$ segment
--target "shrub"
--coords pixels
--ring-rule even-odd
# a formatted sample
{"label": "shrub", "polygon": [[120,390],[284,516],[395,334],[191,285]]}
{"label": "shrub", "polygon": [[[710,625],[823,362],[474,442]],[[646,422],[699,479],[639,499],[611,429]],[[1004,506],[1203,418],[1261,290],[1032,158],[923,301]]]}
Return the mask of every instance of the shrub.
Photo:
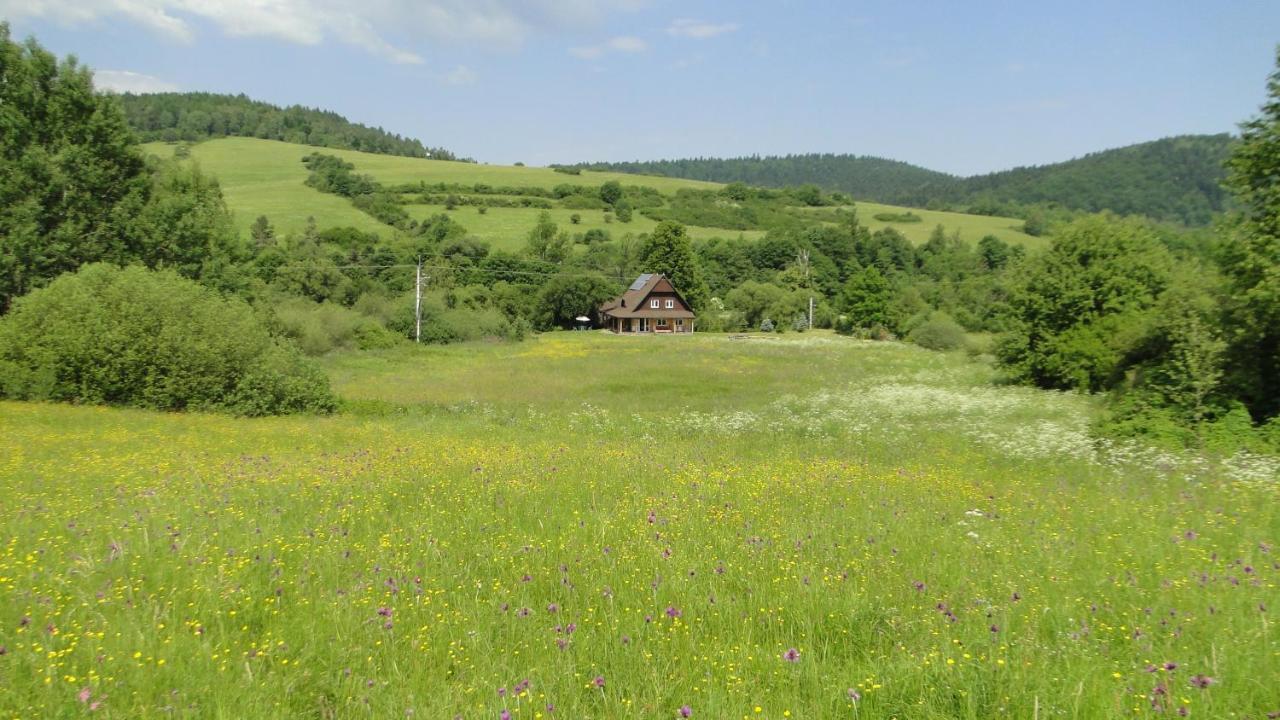
{"label": "shrub", "polygon": [[766,318],[761,322],[760,329],[761,332],[769,333],[774,332],[775,326],[772,320],[768,318]]}
{"label": "shrub", "polygon": [[893,212],[880,213],[873,215],[874,219],[882,222],[895,223],[912,223],[921,222],[923,218],[909,211],[902,213],[891,213]]}
{"label": "shrub", "polygon": [[954,350],[963,346],[966,338],[964,329],[947,314],[941,311],[934,311],[928,315],[927,319],[909,332],[908,339],[920,346],[931,350],[944,351]]}
{"label": "shrub", "polygon": [[[291,298],[278,304],[274,309],[276,324],[281,334],[294,340],[305,354],[315,356],[322,355],[335,350],[358,349],[381,349],[391,347],[399,341],[398,335],[386,329],[376,317],[383,313],[368,313],[367,306],[354,310],[332,303],[317,303],[298,298]],[[370,304],[387,301],[375,298]]]}
{"label": "shrub", "polygon": [[19,299],[6,317],[0,319],[0,395],[18,399],[125,405],[165,410],[215,410],[250,415],[332,411],[337,405],[324,375],[301,356],[293,345],[277,340],[244,301],[227,298],[171,272],[96,264],[87,266]]}

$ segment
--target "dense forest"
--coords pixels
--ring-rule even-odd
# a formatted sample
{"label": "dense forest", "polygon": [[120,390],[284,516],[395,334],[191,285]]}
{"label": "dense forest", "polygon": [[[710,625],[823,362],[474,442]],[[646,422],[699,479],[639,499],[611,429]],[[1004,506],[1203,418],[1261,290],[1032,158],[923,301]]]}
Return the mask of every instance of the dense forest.
{"label": "dense forest", "polygon": [[849,193],[856,199],[920,207],[957,209],[988,214],[1027,216],[1047,207],[1084,212],[1110,211],[1122,215],[1140,215],[1191,226],[1204,226],[1227,207],[1228,195],[1222,187],[1225,176],[1223,165],[1232,147],[1232,136],[1224,134],[1174,137],[1095,153],[1064,162],[960,178],[901,162],[866,156],[818,154],[717,159],[713,158],[584,164],[585,168],[777,187],[812,183],[825,189]]}
{"label": "dense forest", "polygon": [[835,154],[804,154],[779,156],[755,156],[723,159],[707,158],[582,164],[577,166],[583,169],[654,175],[728,183],[741,183],[763,187],[788,187],[813,184],[827,190],[851,194],[854,198],[882,202],[891,202],[890,198],[909,194],[928,184],[945,184],[955,181],[955,177],[907,163],[878,157]]}
{"label": "dense forest", "polygon": [[994,204],[1041,205],[1056,204],[1071,210],[1090,212],[1109,211],[1124,215],[1141,215],[1191,226],[1204,226],[1227,207],[1229,195],[1222,185],[1227,175],[1223,166],[1231,151],[1232,137],[1226,134],[1198,135],[1173,137],[1090,154],[1062,163],[1016,169],[966,178],[958,182],[929,184],[896,197],[904,204],[918,205],[936,202],[980,208]]}
{"label": "dense forest", "polygon": [[120,96],[128,122],[142,141],[195,141],[228,136],[254,137],[329,148],[353,150],[381,154],[449,160],[460,160],[451,152],[442,148],[425,146],[421,141],[349,121],[337,113],[298,106],[281,107],[239,95],[188,92],[172,93],[124,94]]}

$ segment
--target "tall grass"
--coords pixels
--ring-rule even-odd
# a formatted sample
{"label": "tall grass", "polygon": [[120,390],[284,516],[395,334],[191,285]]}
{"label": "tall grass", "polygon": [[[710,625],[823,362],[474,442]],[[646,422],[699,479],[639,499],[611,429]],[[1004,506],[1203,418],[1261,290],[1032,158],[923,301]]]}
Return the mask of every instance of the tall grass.
{"label": "tall grass", "polygon": [[564,332],[521,343],[406,349],[325,359],[349,410],[331,418],[251,420],[14,403],[0,404],[0,648],[0,714],[48,717],[227,717],[626,718],[676,717],[685,705],[699,718],[826,718],[1149,717],[1261,717],[1280,708],[1275,610],[1280,528],[1274,459],[1165,456],[1098,444],[1082,433],[1096,409],[1088,398],[990,386],[990,370],[961,356],[813,335],[795,339],[630,338]]}

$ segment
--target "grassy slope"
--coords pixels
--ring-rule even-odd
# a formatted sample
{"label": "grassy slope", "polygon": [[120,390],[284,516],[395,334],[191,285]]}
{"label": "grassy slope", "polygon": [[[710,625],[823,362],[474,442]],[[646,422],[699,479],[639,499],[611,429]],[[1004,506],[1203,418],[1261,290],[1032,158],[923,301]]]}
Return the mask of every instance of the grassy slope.
{"label": "grassy slope", "polygon": [[[445,213],[465,226],[475,236],[491,243],[492,247],[514,250],[524,247],[529,230],[534,226],[542,210],[531,208],[491,208],[481,216],[474,207],[463,206],[448,212],[443,205],[411,205],[406,207],[412,217],[420,219],[439,213]],[[632,222],[626,224],[615,221],[611,223],[604,222],[604,212],[600,210],[578,210],[555,208],[548,211],[559,227],[572,233],[581,233],[594,228],[606,230],[615,238],[628,233],[642,233],[650,231],[658,223],[638,213],[634,213]],[[764,231],[740,231],[694,226],[688,226],[688,233],[692,238],[735,237],[758,238],[764,236]],[[573,214],[581,215],[580,225],[573,225],[570,219]]]}
{"label": "grassy slope", "polygon": [[[859,201],[856,205],[859,221],[873,231],[892,226],[915,244],[925,243],[937,225],[941,224],[949,233],[957,229],[967,242],[976,242],[985,235],[993,235],[1012,244],[1017,244],[1033,249],[1047,246],[1047,238],[1029,236],[1021,231],[1023,223],[1021,219],[909,208]],[[890,223],[875,219],[875,214],[890,213],[899,214],[908,211],[921,217],[921,222],[909,223]],[[829,216],[834,212],[834,208],[815,208],[803,210],[819,217]]]}
{"label": "grassy slope", "polygon": [[[427,182],[534,186],[550,188],[560,183],[598,185],[613,178],[625,184],[647,185],[669,194],[682,187],[718,188],[715,183],[617,173],[585,172],[575,177],[543,168],[497,166],[427,160],[310,147],[252,138],[226,138],[193,145],[190,153],[203,169],[219,178],[239,227],[245,231],[257,216],[266,214],[281,233],[301,231],[308,216],[314,216],[321,226],[350,225],[369,231],[391,231],[357,210],[344,199],[314,191],[303,184],[307,174],[299,159],[314,151],[335,154],[353,163],[359,172],[368,173],[384,183]],[[486,215],[479,215],[473,207],[463,207],[450,213],[472,232],[496,246],[511,249],[523,246],[525,235],[534,224],[538,211],[529,209],[491,208]],[[973,241],[990,232],[1010,241],[1035,246],[1038,242],[1013,228],[1021,224],[1018,220],[916,210],[926,222],[898,226],[912,241],[923,242],[936,223],[961,229],[965,238]],[[559,224],[576,232],[599,226],[615,233],[645,232],[655,223],[636,213],[630,226],[617,223],[605,226],[601,211],[552,210]],[[900,212],[904,209],[868,203],[858,205],[863,220],[876,230],[883,225],[870,216],[878,212]],[[689,230],[693,237],[737,237],[739,231],[694,227]],[[409,206],[411,215],[421,218],[444,209],[438,206]],[[152,142],[144,147],[160,156],[172,155],[172,145]],[[585,219],[579,228],[570,227],[568,217],[576,211]],[[741,233],[748,237],[759,237],[760,231]]]}
{"label": "grassy slope", "polygon": [[[1273,621],[1280,514],[1276,486],[1211,463],[1196,470],[1171,458],[1098,449],[1081,432],[1095,411],[1090,398],[991,385],[991,369],[961,356],[819,336],[734,341],[722,336],[630,338],[562,332],[522,343],[418,348],[328,358],[327,368],[353,409],[335,417],[254,420],[22,403],[0,403],[0,512],[8,539],[0,545],[1,715],[55,717],[84,715],[83,690],[104,717],[153,717],[175,707],[191,717],[497,717],[505,705],[516,717],[670,718],[687,703],[696,717],[827,718],[1145,717],[1156,685],[1194,717],[1253,717],[1280,708],[1280,689],[1266,673],[1280,662]],[[1215,679],[1207,690],[1187,682],[1199,672]],[[1166,662],[1178,669],[1147,673],[1147,664]]]}

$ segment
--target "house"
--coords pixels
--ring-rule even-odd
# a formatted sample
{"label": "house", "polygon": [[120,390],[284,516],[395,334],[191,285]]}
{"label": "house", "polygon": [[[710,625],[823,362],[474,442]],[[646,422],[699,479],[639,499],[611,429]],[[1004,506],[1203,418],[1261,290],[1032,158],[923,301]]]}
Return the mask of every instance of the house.
{"label": "house", "polygon": [[694,329],[694,315],[688,303],[663,274],[647,273],[639,276],[622,295],[599,308],[603,326],[617,333],[692,333]]}

